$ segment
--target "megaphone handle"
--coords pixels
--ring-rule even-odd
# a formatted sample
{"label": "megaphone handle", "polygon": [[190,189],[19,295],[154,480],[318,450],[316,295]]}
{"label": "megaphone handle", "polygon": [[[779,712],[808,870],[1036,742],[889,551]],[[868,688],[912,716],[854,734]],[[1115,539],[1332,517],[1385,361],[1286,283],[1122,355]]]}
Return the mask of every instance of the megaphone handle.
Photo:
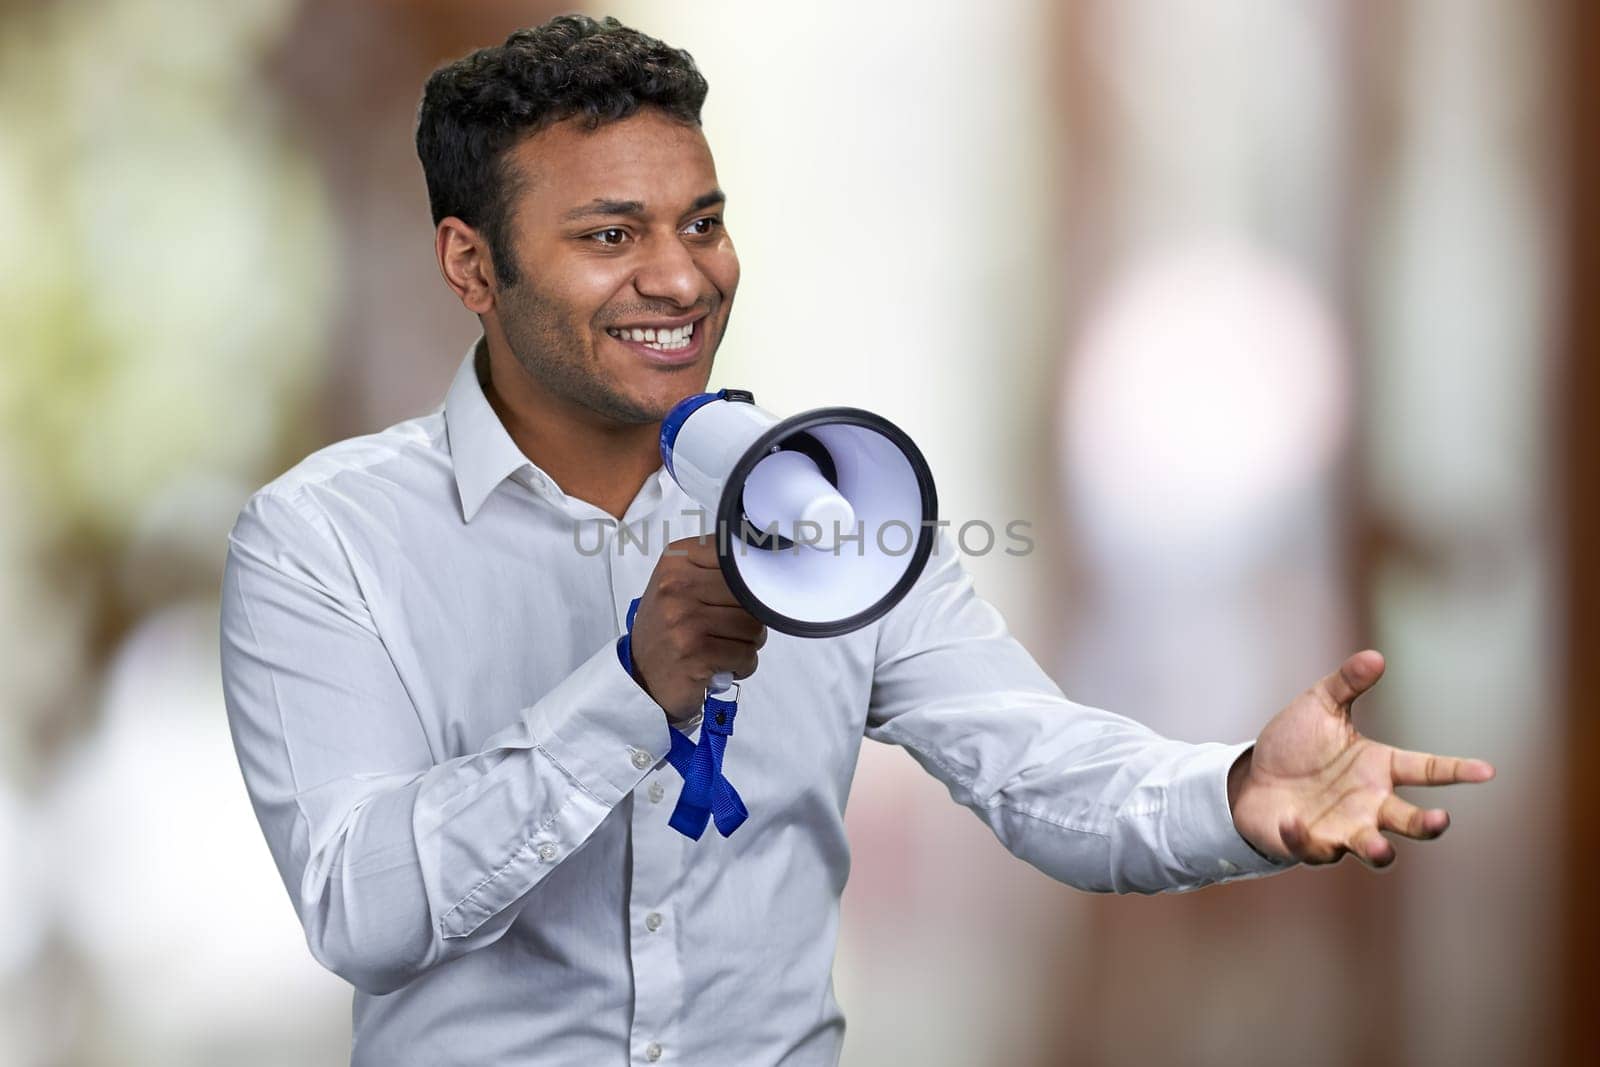
{"label": "megaphone handle", "polygon": [[727,691],[733,684],[733,672],[724,671],[714,674],[707,688],[708,694],[715,694]]}

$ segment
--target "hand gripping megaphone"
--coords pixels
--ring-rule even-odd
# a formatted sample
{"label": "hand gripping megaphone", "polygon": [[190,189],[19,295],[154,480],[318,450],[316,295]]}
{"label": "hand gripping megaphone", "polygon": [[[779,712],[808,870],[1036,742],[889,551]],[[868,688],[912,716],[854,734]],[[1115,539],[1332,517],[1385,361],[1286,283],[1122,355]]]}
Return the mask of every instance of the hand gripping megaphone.
{"label": "hand gripping megaphone", "polygon": [[[789,635],[818,638],[848,634],[880,618],[909,592],[933,553],[938,500],[931,472],[921,452],[903,431],[879,415],[849,407],[822,408],[781,419],[757,406],[749,391],[725,389],[680,400],[661,422],[660,447],[664,466],[679,486],[713,518],[720,570],[732,592],[746,610],[769,628]],[[741,825],[749,812],[720,770],[737,705],[731,672],[716,673],[707,688],[703,733],[698,746],[674,728],[669,759],[685,778],[684,790],[669,825],[698,840],[711,816],[724,837]]]}

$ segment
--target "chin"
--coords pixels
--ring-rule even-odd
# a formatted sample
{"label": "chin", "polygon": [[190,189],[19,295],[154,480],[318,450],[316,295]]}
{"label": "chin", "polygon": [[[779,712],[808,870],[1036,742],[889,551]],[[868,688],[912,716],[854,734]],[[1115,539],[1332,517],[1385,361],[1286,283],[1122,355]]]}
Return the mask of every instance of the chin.
{"label": "chin", "polygon": [[678,401],[703,389],[685,380],[683,385],[658,382],[635,384],[629,383],[621,388],[616,388],[620,383],[615,383],[609,391],[609,400],[604,409],[611,419],[622,424],[640,425],[660,422]]}
{"label": "chin", "polygon": [[664,390],[657,390],[650,395],[645,406],[657,421],[663,419],[679,402],[688,397],[705,391],[705,383],[700,381],[692,382],[685,381],[683,385]]}
{"label": "chin", "polygon": [[658,418],[663,417],[680,401],[686,397],[705,391],[709,377],[708,368],[699,366],[681,368],[673,373],[652,375],[650,380],[640,383],[638,388],[631,391],[641,406],[655,412]]}

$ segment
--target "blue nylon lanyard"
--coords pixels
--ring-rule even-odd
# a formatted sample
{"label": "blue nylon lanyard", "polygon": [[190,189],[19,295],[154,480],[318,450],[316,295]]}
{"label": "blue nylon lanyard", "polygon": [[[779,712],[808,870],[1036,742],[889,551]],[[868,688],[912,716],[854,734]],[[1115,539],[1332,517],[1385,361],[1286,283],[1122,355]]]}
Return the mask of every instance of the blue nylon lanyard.
{"label": "blue nylon lanyard", "polygon": [[[669,822],[670,827],[697,841],[703,834],[709,821],[714,821],[719,833],[728,838],[748,817],[748,811],[735,788],[722,774],[722,763],[727,740],[732,735],[738,701],[719,699],[708,692],[704,701],[701,737],[698,747],[686,734],[669,725],[671,749],[666,759],[684,778],[684,786]],[[624,669],[632,678],[631,632],[641,597],[631,601],[626,618],[626,632],[618,639],[617,652]]]}

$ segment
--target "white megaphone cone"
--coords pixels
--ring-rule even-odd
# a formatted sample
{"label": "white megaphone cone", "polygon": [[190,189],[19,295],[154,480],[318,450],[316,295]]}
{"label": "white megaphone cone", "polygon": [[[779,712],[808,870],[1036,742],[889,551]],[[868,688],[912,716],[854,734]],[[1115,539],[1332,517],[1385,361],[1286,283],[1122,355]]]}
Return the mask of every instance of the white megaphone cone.
{"label": "white megaphone cone", "polygon": [[[747,611],[772,629],[795,636],[824,637],[848,633],[871,623],[893,607],[912,588],[933,549],[938,504],[933,479],[924,457],[906,434],[883,417],[856,408],[824,408],[781,419],[756,406],[748,391],[728,389],[691,396],[677,404],[662,422],[660,439],[663,462],[675,481],[714,518],[720,567],[728,585]],[[713,678],[712,692],[728,688],[732,676],[725,673]]]}

